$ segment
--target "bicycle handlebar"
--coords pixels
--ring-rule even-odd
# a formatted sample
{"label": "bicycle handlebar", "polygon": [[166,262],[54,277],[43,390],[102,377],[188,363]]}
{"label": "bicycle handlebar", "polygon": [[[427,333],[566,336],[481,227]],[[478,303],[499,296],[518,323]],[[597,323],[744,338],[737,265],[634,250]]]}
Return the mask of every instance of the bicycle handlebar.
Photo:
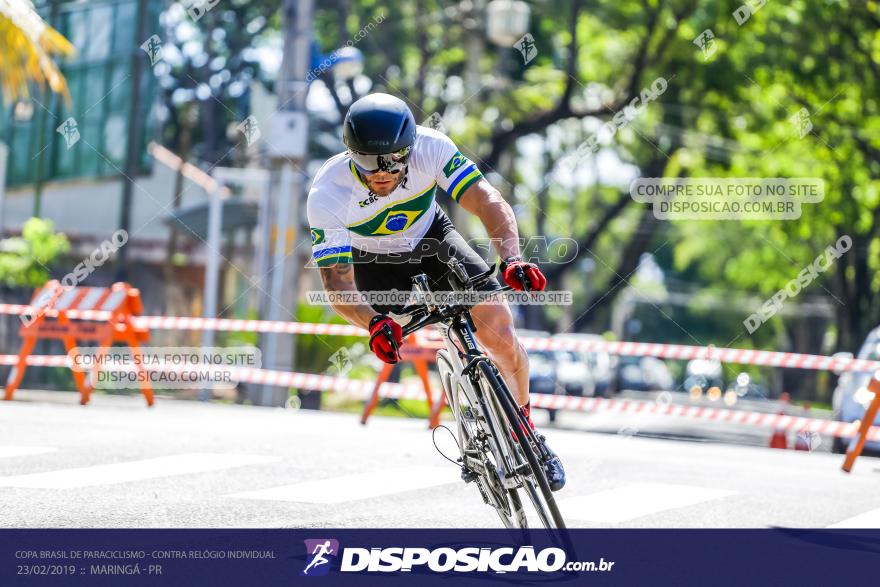
{"label": "bicycle handlebar", "polygon": [[522,267],[518,266],[516,269],[516,273],[518,278],[523,286],[523,291],[529,292],[532,288],[529,280],[525,278],[525,273]]}
{"label": "bicycle handlebar", "polygon": [[[411,321],[402,328],[404,336],[411,334],[417,330],[463,313],[469,311],[469,306],[461,305],[453,305],[439,306],[429,309],[428,305],[419,303],[406,307],[397,315],[414,317]],[[477,287],[484,285],[492,277],[496,270],[495,263],[487,271],[470,279],[461,264],[461,263],[454,259],[446,263],[450,268],[462,291],[475,291]],[[500,293],[513,290],[510,286],[505,285],[486,293]],[[425,314],[420,318],[414,318],[420,314]],[[415,283],[418,277],[412,279]]]}
{"label": "bicycle handlebar", "polygon": [[[463,305],[454,305],[438,306],[430,308],[425,302],[406,307],[397,315],[414,317],[423,314],[422,318],[412,320],[402,328],[404,337],[416,331],[427,326],[469,311],[470,307]],[[460,291],[474,291],[480,286],[485,285],[496,271],[496,264],[492,265],[489,270],[470,279],[461,263],[456,259],[451,259],[447,263],[457,284]],[[528,292],[533,291],[522,267],[516,267],[516,274],[523,286],[523,291]],[[485,293],[501,293],[515,290],[506,284],[499,288]],[[413,277],[414,289],[421,286],[417,283],[422,276]],[[428,290],[421,293],[430,293]]]}

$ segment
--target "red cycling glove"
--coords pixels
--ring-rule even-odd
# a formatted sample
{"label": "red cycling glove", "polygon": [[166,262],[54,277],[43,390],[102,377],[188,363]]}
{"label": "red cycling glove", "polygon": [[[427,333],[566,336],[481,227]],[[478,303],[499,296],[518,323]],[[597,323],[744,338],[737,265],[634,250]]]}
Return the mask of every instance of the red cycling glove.
{"label": "red cycling glove", "polygon": [[392,319],[385,315],[378,314],[371,319],[369,326],[370,337],[369,346],[372,352],[384,362],[393,364],[399,362],[400,358],[399,349],[403,342],[402,330],[401,326]]}
{"label": "red cycling glove", "polygon": [[[527,284],[530,290],[538,291],[542,291],[546,288],[547,280],[537,265],[532,263],[522,261],[519,257],[510,257],[502,262],[501,266],[503,279],[508,286],[518,291],[524,291]],[[523,274],[524,280],[519,277],[517,269],[521,269]]]}

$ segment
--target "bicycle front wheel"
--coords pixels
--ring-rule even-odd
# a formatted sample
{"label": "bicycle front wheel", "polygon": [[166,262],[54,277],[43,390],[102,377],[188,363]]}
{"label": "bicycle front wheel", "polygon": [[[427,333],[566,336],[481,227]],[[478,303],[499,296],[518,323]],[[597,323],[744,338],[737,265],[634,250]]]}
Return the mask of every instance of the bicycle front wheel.
{"label": "bicycle front wheel", "polygon": [[[541,524],[548,528],[564,529],[566,527],[546,477],[537,439],[526,423],[512,396],[511,392],[490,361],[484,360],[479,362],[480,378],[489,402],[499,409],[499,433],[505,435],[506,442],[502,442],[513,454],[512,462],[517,463],[515,470],[507,473],[516,475],[521,479],[523,489],[534,507]],[[516,442],[512,442],[515,435]]]}
{"label": "bicycle front wheel", "polygon": [[487,421],[484,415],[484,405],[473,405],[467,393],[460,386],[453,383],[453,368],[446,351],[442,350],[437,353],[437,363],[443,390],[447,397],[447,403],[453,412],[458,429],[457,436],[462,453],[461,457],[462,465],[477,474],[476,484],[485,502],[495,510],[505,527],[510,528],[524,527],[526,523],[522,505],[516,490],[506,488],[499,478],[497,458],[498,451],[489,445],[491,435],[487,429]]}

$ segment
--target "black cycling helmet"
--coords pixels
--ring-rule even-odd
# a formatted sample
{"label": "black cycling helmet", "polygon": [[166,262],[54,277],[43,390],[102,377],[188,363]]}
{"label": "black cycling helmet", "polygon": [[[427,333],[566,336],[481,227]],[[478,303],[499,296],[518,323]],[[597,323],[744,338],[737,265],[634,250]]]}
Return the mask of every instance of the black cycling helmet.
{"label": "black cycling helmet", "polygon": [[343,122],[343,142],[348,148],[353,161],[364,172],[386,171],[402,171],[405,167],[412,146],[416,137],[416,123],[411,111],[403,101],[391,95],[382,93],[372,93],[356,101],[350,107]]}

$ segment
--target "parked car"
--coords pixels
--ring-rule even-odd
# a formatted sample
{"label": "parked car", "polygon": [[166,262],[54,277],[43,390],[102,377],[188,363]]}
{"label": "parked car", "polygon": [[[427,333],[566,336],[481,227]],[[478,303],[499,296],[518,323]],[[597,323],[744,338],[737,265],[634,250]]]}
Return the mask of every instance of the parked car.
{"label": "parked car", "polygon": [[544,350],[528,350],[529,362],[529,393],[555,394],[557,386],[557,372],[556,355],[554,351]]}
{"label": "parked car", "polygon": [[557,382],[566,395],[583,396],[594,396],[596,386],[589,366],[577,352],[566,350],[559,350],[554,352],[556,357],[556,370]]}
{"label": "parked car", "polygon": [[[583,376],[582,393],[576,395],[589,395],[606,396],[610,391],[614,377],[614,358],[603,350],[579,351],[566,350],[563,363],[578,363],[584,365],[573,372],[561,378],[568,391],[568,382],[572,382],[571,389],[577,389],[576,377]],[[595,334],[573,333],[562,333],[552,336],[556,340],[576,342],[605,341],[602,337]]]}
{"label": "parked car", "polygon": [[[531,349],[527,349],[529,364],[529,393],[555,394],[560,392],[557,376],[557,365],[558,359],[556,351]],[[517,336],[542,339],[551,337],[550,333],[546,331],[523,329],[517,329]],[[549,411],[551,421],[555,421],[556,410]]]}
{"label": "parked car", "polygon": [[617,387],[619,391],[625,390],[644,391],[668,391],[675,388],[674,379],[668,367],[664,361],[655,357],[644,357],[622,356],[618,360],[617,377]]}
{"label": "parked car", "polygon": [[[835,420],[846,422],[851,422],[862,419],[874,396],[867,388],[872,376],[872,372],[860,372],[848,371],[841,374],[832,397],[832,405]],[[869,333],[858,354],[858,359],[880,360],[880,326]],[[833,452],[844,453],[852,439],[847,439],[835,436],[832,447]],[[880,452],[880,442],[866,442],[865,449],[874,452]],[[880,426],[880,412],[873,423]]]}
{"label": "parked car", "polygon": [[769,391],[767,387],[757,382],[746,372],[740,372],[728,388],[727,391],[735,393],[738,399],[755,400],[767,400],[769,397]]}
{"label": "parked car", "polygon": [[723,389],[724,385],[722,374],[722,366],[720,362],[716,360],[706,359],[695,359],[688,362],[685,371],[683,387],[683,391],[689,391],[695,387],[699,387],[702,393],[713,387]]}

